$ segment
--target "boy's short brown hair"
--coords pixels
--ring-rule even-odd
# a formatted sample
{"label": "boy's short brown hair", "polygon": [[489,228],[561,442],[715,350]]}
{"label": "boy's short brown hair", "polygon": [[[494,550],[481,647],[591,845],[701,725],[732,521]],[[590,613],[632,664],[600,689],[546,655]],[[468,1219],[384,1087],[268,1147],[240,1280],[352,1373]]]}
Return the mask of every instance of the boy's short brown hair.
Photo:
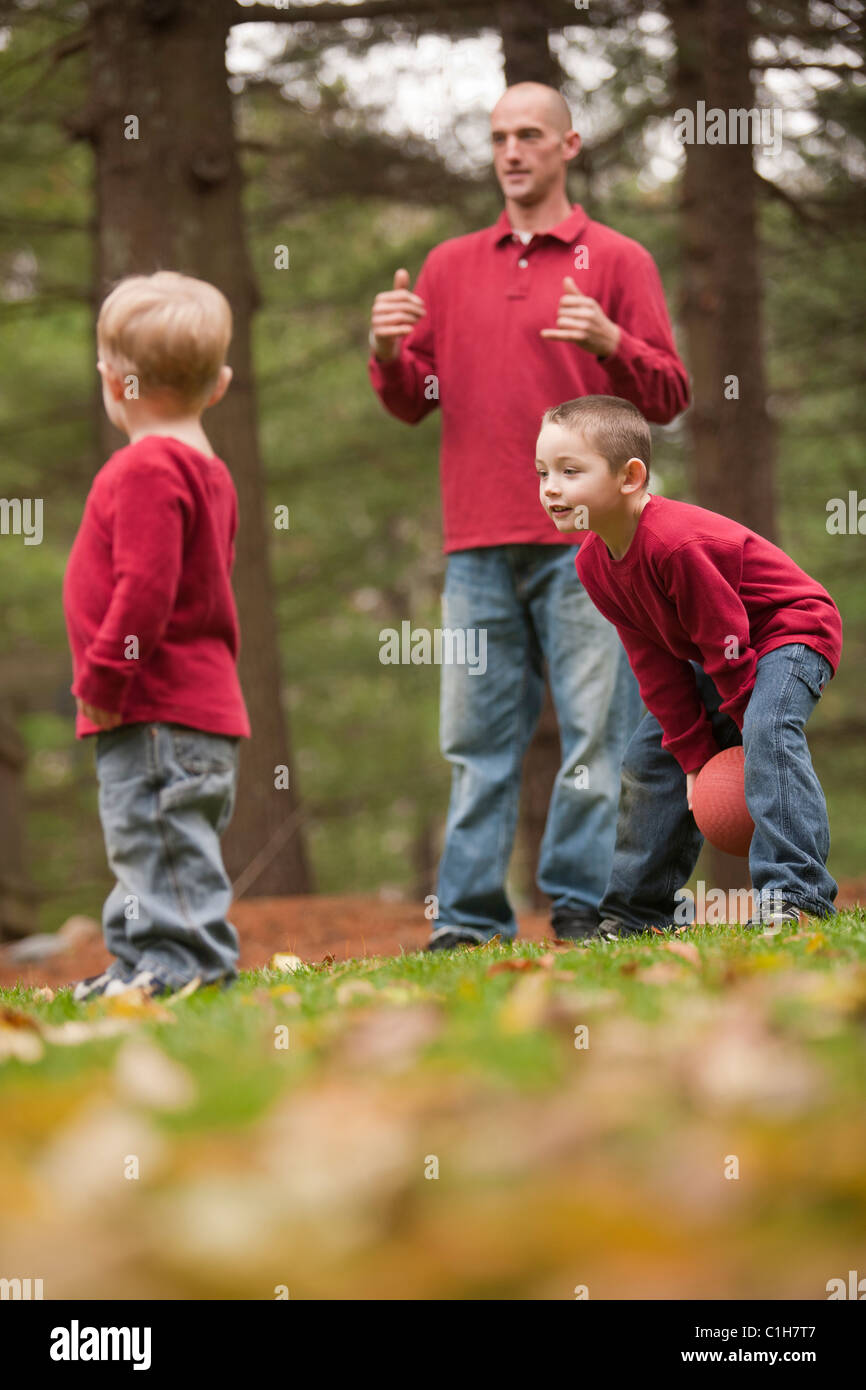
{"label": "boy's short brown hair", "polygon": [[228,350],[232,331],[232,313],[227,299],[213,284],[172,271],[161,270],[152,274],[127,276],[115,285],[102,304],[97,323],[97,342],[103,359],[122,376],[135,375],[140,393],[168,391],[190,406],[205,402],[215,387]]}
{"label": "boy's short brown hair", "polygon": [[652,444],[649,424],[639,409],[630,402],[622,398],[602,395],[591,395],[568,401],[547,410],[542,418],[542,424],[553,423],[565,429],[585,432],[592,447],[607,460],[611,472],[615,474],[633,457],[639,458],[645,463],[648,479],[650,474]]}

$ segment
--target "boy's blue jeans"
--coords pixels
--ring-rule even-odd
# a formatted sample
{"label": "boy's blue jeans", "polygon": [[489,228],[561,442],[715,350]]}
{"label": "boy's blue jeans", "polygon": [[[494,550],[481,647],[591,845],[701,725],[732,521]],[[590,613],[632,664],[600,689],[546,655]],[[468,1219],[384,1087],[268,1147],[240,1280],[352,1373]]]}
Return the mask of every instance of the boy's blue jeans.
{"label": "boy's blue jeans", "polygon": [[178,989],[198,975],[203,984],[237,976],[239,941],[234,927],[226,920],[233,893],[221,857],[220,836],[231,819],[236,791],[240,740],[170,723],[157,722],[126,725],[97,734],[96,757],[100,813],[109,865],[117,880],[103,907],[103,931],[107,948],[130,968],[150,970],[164,983]]}
{"label": "boy's blue jeans", "polygon": [[473,672],[468,664],[443,664],[441,674],[440,738],[443,755],[452,763],[452,788],[437,886],[438,925],[467,930],[471,939],[514,938],[518,926],[504,886],[517,823],[522,762],[543,706],[545,660],[560,732],[562,763],[555,782],[540,851],[537,882],[554,906],[596,910],[608,877],[614,843],[622,754],[642,711],[638,689],[615,629],[597,612],[576,575],[574,547],[537,544],[517,544],[456,551],[448,557],[443,599],[443,627],[486,632],[486,670]]}
{"label": "boy's blue jeans", "polygon": [[[733,720],[719,711],[720,696],[712,680],[693,662],[697,684],[720,748],[744,744],[746,799],[755,827],[748,860],[754,893],[771,905],[774,894],[811,915],[833,915],[837,885],[825,867],[831,841],[825,797],[813,768],[804,729],[832,673],[827,659],[805,644],[792,644],[773,650],[760,659],[741,734]],[[703,842],[686,801],[686,778],[677,761],[661,747],[662,728],[652,714],[646,714],[630,742],[623,760],[621,796],[613,867],[599,912],[637,930],[675,925],[676,892],[685,886],[695,867]]]}

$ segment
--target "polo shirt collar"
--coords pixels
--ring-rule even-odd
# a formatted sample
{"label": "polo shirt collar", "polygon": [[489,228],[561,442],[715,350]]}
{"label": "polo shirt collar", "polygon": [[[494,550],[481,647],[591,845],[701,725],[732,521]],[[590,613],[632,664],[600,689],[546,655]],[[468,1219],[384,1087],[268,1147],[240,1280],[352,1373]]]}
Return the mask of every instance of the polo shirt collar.
{"label": "polo shirt collar", "polygon": [[[551,236],[567,244],[578,237],[589,220],[587,215],[580,204],[573,204],[571,214],[556,226],[538,235]],[[505,207],[497,220],[490,230],[493,244],[497,245],[514,234]]]}

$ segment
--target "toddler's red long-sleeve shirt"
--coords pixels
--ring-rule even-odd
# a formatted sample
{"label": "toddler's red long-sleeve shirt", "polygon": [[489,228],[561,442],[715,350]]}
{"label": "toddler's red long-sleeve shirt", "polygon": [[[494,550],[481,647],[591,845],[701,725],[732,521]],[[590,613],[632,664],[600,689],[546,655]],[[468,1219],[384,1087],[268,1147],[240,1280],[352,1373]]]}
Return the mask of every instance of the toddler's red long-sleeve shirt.
{"label": "toddler's red long-sleeve shirt", "polygon": [[[163,720],[225,735],[249,737],[251,732],[236,666],[240,642],[236,607],[231,585],[237,517],[237,494],[226,463],[170,436],[149,435],[115,452],[95,476],[69,557],[63,585],[63,603],[73,664],[72,693],[97,708],[121,713],[123,724]],[[99,732],[98,726],[78,713],[75,734],[80,738]]]}
{"label": "toddler's red long-sleeve shirt", "polygon": [[[628,398],[651,422],[668,423],[689,404],[689,379],[675,346],[660,277],[650,252],[634,240],[591,218],[575,203],[568,219],[523,245],[503,211],[494,226],[434,246],[423,263],[414,291],[425,301],[426,314],[406,337],[394,362],[384,363],[371,354],[368,365],[372,385],[391,414],[413,425],[438,406],[442,407],[441,478],[445,552],[475,547],[521,543],[578,545],[584,537],[557,533],[539,502],[534,452],[543,412],[554,405],[592,393]],[[617,351],[602,360],[574,342],[542,339],[540,329],[555,327],[564,278],[568,276],[621,328]]]}
{"label": "toddler's red long-sleeve shirt", "polygon": [[723,696],[721,707],[740,727],[754,684],[758,659],[776,647],[803,642],[823,655],[836,673],[842,646],[841,617],[830,595],[780,549],[752,531],[716,513],[688,504],[652,496],[639,517],[636,533],[624,557],[616,562],[599,536],[590,533],[575,558],[578,574],[595,606],[617,627],[646,706],[663,728],[663,746],[674,755],[685,773],[699,769],[718,749],[706,711],[699,697],[690,660],[700,664]]}

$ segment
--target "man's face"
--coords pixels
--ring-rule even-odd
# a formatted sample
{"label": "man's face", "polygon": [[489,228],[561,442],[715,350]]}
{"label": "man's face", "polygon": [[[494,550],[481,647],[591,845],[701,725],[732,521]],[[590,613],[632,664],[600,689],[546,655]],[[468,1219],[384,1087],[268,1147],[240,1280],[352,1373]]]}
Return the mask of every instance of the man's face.
{"label": "man's face", "polygon": [[614,476],[606,459],[594,449],[584,433],[547,422],[542,428],[536,445],[536,467],[539,477],[541,502],[559,531],[565,533],[577,530],[594,529],[619,508],[622,502],[621,473]]}
{"label": "man's face", "polygon": [[561,132],[552,122],[543,99],[523,94],[508,94],[499,101],[491,116],[491,131],[495,173],[505,197],[527,207],[541,201],[554,187],[564,186],[567,162],[579,151],[580,141],[575,132]]}

